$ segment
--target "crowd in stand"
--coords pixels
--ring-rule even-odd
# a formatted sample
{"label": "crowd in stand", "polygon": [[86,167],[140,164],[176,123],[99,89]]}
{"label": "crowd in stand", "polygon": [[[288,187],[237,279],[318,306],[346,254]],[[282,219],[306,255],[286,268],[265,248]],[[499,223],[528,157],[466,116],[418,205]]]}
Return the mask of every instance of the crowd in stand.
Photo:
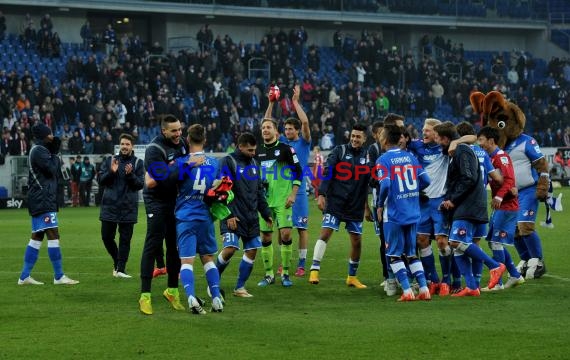
{"label": "crowd in stand", "polygon": [[[270,82],[280,85],[282,95],[276,115],[282,120],[294,113],[291,102],[291,90],[297,82],[302,87],[302,101],[310,121],[313,144],[325,149],[346,141],[351,126],[358,120],[370,124],[390,111],[424,119],[448,105],[455,117],[478,123],[469,106],[469,94],[473,91],[501,90],[518,103],[527,114],[536,139],[544,146],[569,146],[570,60],[552,58],[545,79],[534,73],[533,59],[523,52],[513,51],[507,61],[501,53],[496,54],[491,64],[473,63],[465,59],[463,46],[441,38],[424,37],[421,42],[422,55],[418,57],[410,52],[402,53],[397,46],[385,47],[380,33],[362,32],[360,39],[347,51],[345,37],[340,31],[334,32],[333,39],[337,61],[333,74],[323,74],[321,48],[308,42],[309,36],[302,26],[288,31],[271,29],[258,44],[247,45],[242,41],[236,42],[228,35],[215,34],[209,25],[204,25],[196,35],[200,48],[166,53],[158,42],[146,47],[138,36],[118,35],[110,24],[102,34],[93,34],[87,21],[80,30],[84,49],[105,51],[99,62],[94,51],[86,60],[72,55],[67,62],[61,84],[56,87],[45,73],[36,81],[27,70],[22,74],[0,70],[0,117],[3,121],[2,154],[26,155],[30,148],[30,128],[38,120],[51,127],[62,140],[62,152],[69,154],[96,154],[111,153],[120,133],[131,133],[139,144],[146,144],[159,133],[158,120],[164,114],[174,114],[186,125],[200,123],[206,127],[208,135],[206,151],[227,151],[234,148],[237,135],[245,130],[259,133],[259,121],[267,104],[266,90]],[[34,21],[27,15],[20,41],[27,46],[35,45],[43,56],[56,56],[59,52],[59,44],[56,49],[29,35]],[[270,81],[261,78],[247,79],[248,61],[254,57],[266,59],[271,65]],[[42,16],[40,32],[56,37],[50,16]],[[412,125],[410,133],[418,134]]]}
{"label": "crowd in stand", "polygon": [[45,14],[40,21],[40,26],[38,30],[36,30],[34,21],[29,13],[27,13],[20,27],[20,42],[24,45],[26,49],[36,49],[40,56],[45,57],[50,57],[59,58],[61,54],[61,40],[58,33],[53,31],[53,23],[50,14]]}

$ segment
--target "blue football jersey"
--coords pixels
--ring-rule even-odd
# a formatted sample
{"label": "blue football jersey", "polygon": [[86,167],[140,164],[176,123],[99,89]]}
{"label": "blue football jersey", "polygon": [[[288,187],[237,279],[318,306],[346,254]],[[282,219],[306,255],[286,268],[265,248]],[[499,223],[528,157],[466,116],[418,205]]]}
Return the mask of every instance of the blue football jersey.
{"label": "blue football jersey", "polygon": [[472,150],[473,150],[477,157],[479,162],[480,168],[483,178],[483,186],[487,187],[486,186],[488,182],[488,174],[496,170],[493,165],[487,152],[478,145],[471,145]]}
{"label": "blue football jersey", "polygon": [[378,193],[377,206],[384,208],[383,217],[384,222],[391,222],[404,225],[417,223],[420,219],[420,210],[419,197],[420,191],[427,187],[430,182],[429,177],[416,158],[410,153],[397,148],[392,148],[385,153],[377,160],[376,165],[378,179],[380,188]]}
{"label": "blue football jersey", "polygon": [[188,160],[191,155],[198,155],[204,153],[195,153],[176,159],[177,165],[180,170],[178,188],[178,195],[176,200],[175,215],[177,220],[185,221],[196,220],[211,220],[209,208],[203,201],[205,195],[212,186],[215,179],[219,178],[219,167],[218,160],[212,157],[206,156],[206,160],[201,166],[197,167],[188,168],[184,165]]}
{"label": "blue football jersey", "polygon": [[[293,156],[296,156],[302,168],[304,174],[307,173],[308,165],[309,158],[311,149],[311,142],[306,140],[301,136],[296,140],[288,140],[285,136],[281,135],[279,140],[293,148],[294,152]],[[302,183],[298,190],[298,194],[306,194],[306,178],[307,177],[303,176]]]}

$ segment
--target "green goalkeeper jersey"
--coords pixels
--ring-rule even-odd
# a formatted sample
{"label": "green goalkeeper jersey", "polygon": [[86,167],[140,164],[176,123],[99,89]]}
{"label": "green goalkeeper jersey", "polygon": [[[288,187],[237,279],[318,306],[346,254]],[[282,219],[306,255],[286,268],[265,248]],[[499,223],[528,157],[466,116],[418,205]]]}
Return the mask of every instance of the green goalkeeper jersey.
{"label": "green goalkeeper jersey", "polygon": [[263,144],[258,150],[256,157],[260,164],[260,179],[264,182],[266,189],[266,196],[269,207],[275,207],[284,206],[287,198],[291,192],[293,185],[301,186],[301,183],[303,170],[293,148],[283,143],[277,141],[270,144]]}

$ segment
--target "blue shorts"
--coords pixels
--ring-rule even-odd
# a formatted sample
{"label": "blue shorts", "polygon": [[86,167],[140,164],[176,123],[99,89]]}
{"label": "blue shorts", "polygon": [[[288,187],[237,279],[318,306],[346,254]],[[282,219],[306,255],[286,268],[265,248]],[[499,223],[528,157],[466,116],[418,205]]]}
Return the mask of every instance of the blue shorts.
{"label": "blue shorts", "polygon": [[44,213],[40,215],[32,217],[32,233],[43,231],[47,229],[55,228],[59,227],[58,226],[57,212],[47,212],[49,213]]}
{"label": "blue shorts", "polygon": [[476,224],[474,229],[473,238],[477,238],[480,239],[487,236],[488,232],[487,228],[487,224]]}
{"label": "blue shorts", "polygon": [[410,257],[416,256],[416,224],[402,225],[391,222],[384,222],[383,226],[386,244],[386,256],[395,257],[399,257],[403,255]]}
{"label": "blue shorts", "polygon": [[[332,214],[324,213],[321,227],[326,228],[330,228],[336,231],[340,230],[339,229],[340,223],[342,221]],[[362,222],[349,221],[345,221],[345,228],[349,233],[362,234],[362,230],[363,224]]]}
{"label": "blue shorts", "polygon": [[293,227],[300,229],[307,229],[308,227],[309,206],[308,197],[306,193],[300,194],[298,193],[296,197],[295,202],[292,207]]}
{"label": "blue shorts", "polygon": [[[222,234],[223,248],[233,247],[239,250],[240,249],[239,242],[240,236],[234,233],[229,232]],[[241,237],[243,243],[243,247],[244,251],[260,248],[262,246],[260,236],[257,236],[248,238]]]}
{"label": "blue shorts", "polygon": [[211,255],[217,253],[217,245],[215,235],[214,223],[210,221],[178,221],[177,219],[176,226],[177,238],[179,257],[182,258],[191,258],[195,257],[197,253],[201,255]]}
{"label": "blue shorts", "polygon": [[516,229],[517,225],[517,221],[518,211],[496,210],[492,213],[489,232],[487,239],[489,241],[503,244],[504,245],[514,245],[514,236]]}
{"label": "blue shorts", "polygon": [[517,218],[517,222],[530,222],[534,223],[536,220],[537,213],[539,202],[535,195],[536,186],[531,186],[519,191],[518,195],[519,203],[519,209]]}
{"label": "blue shorts", "polygon": [[431,234],[448,236],[449,230],[449,224],[447,223],[443,214],[439,208],[443,200],[443,197],[429,199],[428,203],[421,203],[420,206],[421,217],[417,227],[418,234],[430,235]]}
{"label": "blue shorts", "polygon": [[449,241],[462,242],[460,243],[471,244],[473,241],[473,236],[475,229],[478,224],[475,224],[466,220],[454,220],[452,224],[451,231],[449,235]]}
{"label": "blue shorts", "polygon": [[376,207],[372,207],[371,212],[372,210],[373,225],[376,236],[380,236],[381,234],[381,230],[380,225],[377,218],[377,209]]}

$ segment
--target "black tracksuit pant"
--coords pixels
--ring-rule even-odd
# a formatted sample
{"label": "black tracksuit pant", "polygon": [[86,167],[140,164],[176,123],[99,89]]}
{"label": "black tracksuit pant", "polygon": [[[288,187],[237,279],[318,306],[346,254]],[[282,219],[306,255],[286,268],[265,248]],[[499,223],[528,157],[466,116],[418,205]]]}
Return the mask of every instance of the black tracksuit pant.
{"label": "black tracksuit pant", "polygon": [[[134,223],[119,223],[107,221],[102,221],[101,228],[101,235],[105,248],[112,258],[114,263],[114,270],[125,273],[126,264],[128,260],[130,251],[130,245],[134,227]],[[119,231],[119,246],[115,241],[115,235],[118,227]]]}
{"label": "black tracksuit pant", "polygon": [[176,227],[176,222],[174,212],[175,202],[161,202],[145,199],[145,204],[147,219],[147,231],[141,259],[141,292],[151,292],[152,275],[156,256],[160,248],[162,248],[164,239],[166,246],[166,265],[168,273],[168,288],[178,288],[180,266],[181,266],[177,248]]}

